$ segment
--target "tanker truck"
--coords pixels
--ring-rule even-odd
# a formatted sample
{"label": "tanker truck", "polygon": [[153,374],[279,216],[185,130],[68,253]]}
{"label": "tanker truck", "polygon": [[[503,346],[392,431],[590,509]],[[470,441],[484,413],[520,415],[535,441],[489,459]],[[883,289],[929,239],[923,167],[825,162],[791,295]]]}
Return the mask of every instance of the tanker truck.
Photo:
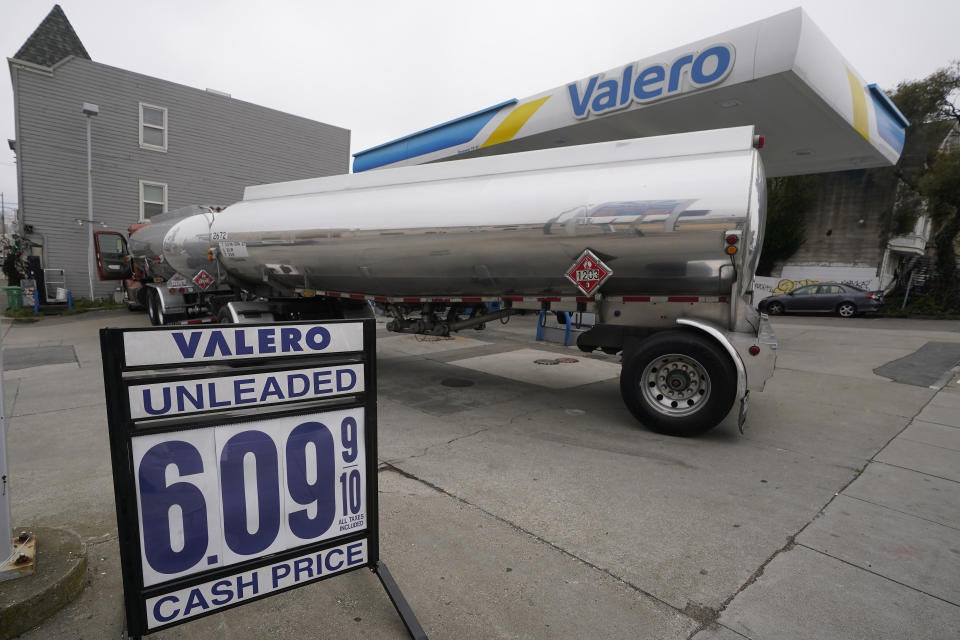
{"label": "tanker truck", "polygon": [[641,422],[657,432],[681,436],[699,435],[721,422],[739,401],[738,422],[742,430],[749,392],[762,390],[775,365],[776,341],[766,317],[753,310],[750,297],[764,232],[765,180],[759,151],[762,141],[750,126],[575,146],[247,187],[242,201],[227,207],[192,207],[158,217],[129,236],[99,231],[97,256],[102,278],[127,280],[132,302],[146,305],[155,324],[167,321],[238,323],[365,317],[375,308],[388,317],[389,331],[443,336],[517,314],[568,311],[594,314],[596,324],[578,336],[579,349],[621,355],[620,393],[628,409]]}

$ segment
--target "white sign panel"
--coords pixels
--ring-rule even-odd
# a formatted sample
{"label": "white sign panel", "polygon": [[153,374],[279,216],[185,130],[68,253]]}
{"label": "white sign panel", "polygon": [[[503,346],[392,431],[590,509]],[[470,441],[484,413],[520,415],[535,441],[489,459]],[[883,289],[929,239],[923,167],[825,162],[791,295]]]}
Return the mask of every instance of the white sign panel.
{"label": "white sign panel", "polygon": [[258,421],[133,437],[132,446],[139,518],[143,585],[148,586],[284,551],[367,529],[364,409],[354,408]]}
{"label": "white sign panel", "polygon": [[302,400],[308,400],[364,392],[364,366],[359,364],[346,364],[327,367],[318,367],[233,376],[197,378],[130,386],[128,392],[131,419],[137,419],[188,414],[212,410],[237,408]]}
{"label": "white sign panel", "polygon": [[129,367],[150,365],[202,363],[246,358],[315,355],[360,351],[363,347],[363,331],[361,323],[338,323],[340,324],[280,325],[240,327],[186,328],[167,331],[137,331],[124,333],[125,365]]}
{"label": "white sign panel", "polygon": [[244,258],[248,257],[248,253],[246,245],[244,242],[220,242],[219,244],[221,255],[230,258]]}
{"label": "white sign panel", "polygon": [[184,620],[223,607],[239,603],[290,587],[302,585],[324,577],[364,565],[367,560],[367,549],[366,540],[359,540],[243,572],[224,578],[209,581],[192,587],[166,593],[146,600],[147,625],[150,629]]}

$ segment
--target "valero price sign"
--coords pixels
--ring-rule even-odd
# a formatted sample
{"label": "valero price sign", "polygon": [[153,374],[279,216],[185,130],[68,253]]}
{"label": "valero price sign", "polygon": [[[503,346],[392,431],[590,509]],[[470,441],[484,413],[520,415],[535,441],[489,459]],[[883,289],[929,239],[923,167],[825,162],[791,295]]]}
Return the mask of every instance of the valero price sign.
{"label": "valero price sign", "polygon": [[273,594],[364,567],[389,573],[379,560],[377,498],[375,357],[373,319],[302,323],[101,330],[101,340],[128,633],[137,637]]}

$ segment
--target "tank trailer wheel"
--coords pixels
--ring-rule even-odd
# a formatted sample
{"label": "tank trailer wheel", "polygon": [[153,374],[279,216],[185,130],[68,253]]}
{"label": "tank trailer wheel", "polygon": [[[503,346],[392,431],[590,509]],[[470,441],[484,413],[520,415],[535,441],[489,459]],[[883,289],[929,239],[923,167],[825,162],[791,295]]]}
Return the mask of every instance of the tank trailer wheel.
{"label": "tank trailer wheel", "polygon": [[654,431],[668,435],[683,437],[695,436],[707,432],[721,422],[729,412],[735,401],[737,374],[729,355],[718,345],[709,338],[690,331],[673,330],[656,334],[641,343],[638,348],[625,355],[620,380],[621,395],[628,409],[640,421]]}
{"label": "tank trailer wheel", "polygon": [[147,301],[147,313],[152,325],[156,326],[162,324],[159,312],[159,294],[151,289],[146,293]]}
{"label": "tank trailer wheel", "polygon": [[156,306],[157,324],[160,326],[164,326],[170,319],[167,314],[164,313],[162,302],[160,298],[160,293],[155,294],[156,300]]}

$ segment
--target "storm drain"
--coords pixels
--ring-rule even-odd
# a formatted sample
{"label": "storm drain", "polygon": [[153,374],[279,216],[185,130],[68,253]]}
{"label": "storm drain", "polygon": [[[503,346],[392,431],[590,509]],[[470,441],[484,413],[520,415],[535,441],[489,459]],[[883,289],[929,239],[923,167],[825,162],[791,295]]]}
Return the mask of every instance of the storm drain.
{"label": "storm drain", "polygon": [[929,387],[938,383],[946,376],[950,370],[960,362],[960,343],[946,342],[928,342],[912,354],[885,364],[873,370],[876,375],[885,377],[899,383],[925,387]]}
{"label": "storm drain", "polygon": [[547,365],[570,364],[578,363],[580,361],[576,358],[564,357],[558,357],[560,358],[550,359],[549,358],[543,359],[538,359],[534,360],[534,363],[540,365]]}

